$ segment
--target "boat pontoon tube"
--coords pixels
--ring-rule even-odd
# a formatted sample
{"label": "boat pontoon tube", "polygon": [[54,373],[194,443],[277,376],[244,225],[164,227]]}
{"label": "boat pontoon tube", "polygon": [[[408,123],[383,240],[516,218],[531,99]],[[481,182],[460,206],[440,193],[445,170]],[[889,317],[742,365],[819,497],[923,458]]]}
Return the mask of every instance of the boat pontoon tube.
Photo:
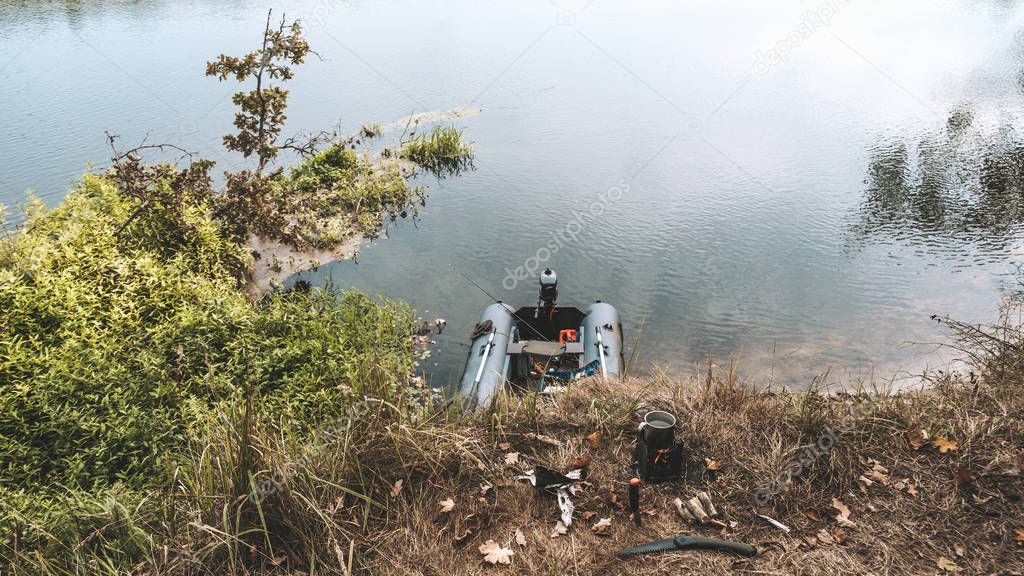
{"label": "boat pontoon tube", "polygon": [[597,373],[608,379],[615,379],[621,376],[623,372],[623,359],[622,332],[621,323],[618,312],[611,304],[596,302],[587,308],[581,323],[579,337],[583,344],[583,357],[579,365],[585,366],[596,360],[601,364]]}
{"label": "boat pontoon tube", "polygon": [[514,325],[512,311],[505,304],[495,303],[487,307],[481,315],[480,324],[491,321],[491,329],[477,336],[472,340],[459,390],[459,394],[470,407],[487,408],[493,399],[504,387],[507,367],[506,356]]}

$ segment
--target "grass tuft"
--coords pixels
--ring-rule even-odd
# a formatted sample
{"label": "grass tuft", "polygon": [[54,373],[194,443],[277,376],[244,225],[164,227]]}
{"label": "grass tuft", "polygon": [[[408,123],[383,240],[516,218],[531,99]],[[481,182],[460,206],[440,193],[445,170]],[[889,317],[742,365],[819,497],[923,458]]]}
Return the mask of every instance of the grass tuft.
{"label": "grass tuft", "polygon": [[400,158],[408,160],[429,171],[439,177],[458,174],[472,166],[473,152],[473,146],[463,142],[462,131],[452,126],[435,126],[430,132],[419,134],[401,146]]}

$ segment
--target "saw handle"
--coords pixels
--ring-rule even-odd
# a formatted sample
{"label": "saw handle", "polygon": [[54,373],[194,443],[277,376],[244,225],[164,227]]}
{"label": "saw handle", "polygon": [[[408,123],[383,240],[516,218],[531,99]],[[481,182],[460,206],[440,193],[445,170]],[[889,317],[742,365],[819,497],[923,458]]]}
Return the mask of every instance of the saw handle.
{"label": "saw handle", "polygon": [[718,550],[731,552],[745,556],[754,556],[757,552],[756,548],[748,544],[737,542],[733,542],[719,539],[694,536],[680,536],[673,539],[677,549],[682,550],[688,549],[695,550]]}

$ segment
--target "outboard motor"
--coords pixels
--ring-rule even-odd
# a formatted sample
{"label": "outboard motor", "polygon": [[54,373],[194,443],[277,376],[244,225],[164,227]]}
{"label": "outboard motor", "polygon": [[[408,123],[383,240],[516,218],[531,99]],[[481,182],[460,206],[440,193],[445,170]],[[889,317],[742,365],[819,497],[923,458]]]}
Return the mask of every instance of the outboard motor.
{"label": "outboard motor", "polygon": [[556,306],[557,296],[557,276],[550,268],[546,268],[539,278],[540,289],[536,315],[543,313],[550,316]]}

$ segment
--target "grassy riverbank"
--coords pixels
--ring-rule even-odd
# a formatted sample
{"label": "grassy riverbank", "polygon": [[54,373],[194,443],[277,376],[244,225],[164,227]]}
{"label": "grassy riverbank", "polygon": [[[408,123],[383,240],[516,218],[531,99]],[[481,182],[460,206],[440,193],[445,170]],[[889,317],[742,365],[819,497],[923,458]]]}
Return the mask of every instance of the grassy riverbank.
{"label": "grassy riverbank", "polygon": [[[669,375],[618,383],[583,381],[564,395],[505,397],[492,412],[471,415],[437,405],[409,379],[413,365],[410,310],[358,294],[276,293],[254,302],[239,292],[246,255],[198,201],[118,229],[135,206],[108,179],[91,175],[53,211],[34,206],[23,230],[3,240],[0,257],[0,563],[9,574],[487,574],[674,574],[685,568],[710,573],[1018,573],[1023,570],[1024,340],[1013,322],[987,332],[953,324],[955,340],[974,358],[974,373],[940,376],[926,389],[887,396],[872,390],[846,395],[753,391],[725,372],[681,382]],[[687,483],[644,487],[644,527],[634,528],[623,507],[631,446],[638,414],[657,407],[679,415],[679,437],[691,451]],[[576,521],[567,533],[554,537],[557,507],[514,478],[533,463],[563,470],[584,457],[589,460],[589,479],[575,499]],[[620,547],[680,533],[722,536],[755,544],[762,554],[750,560],[709,552],[664,553],[620,562],[612,554]],[[722,526],[690,526],[677,517],[671,501],[707,490],[724,514]],[[509,565],[490,566],[478,549],[489,540],[514,552]],[[604,536],[590,528],[604,517],[612,523]],[[791,528],[786,533],[755,514],[767,515]]]}
{"label": "grassy riverbank", "polygon": [[[287,92],[257,83],[254,91],[236,93],[238,133],[224,137],[228,148],[259,160],[255,168],[225,174],[224,189],[214,189],[210,162],[183,151],[188,167],[144,164],[141,155],[159,144],[116,153],[105,174],[88,174],[58,207],[31,202],[23,225],[0,236],[0,574],[550,574],[675,574],[683,567],[708,573],[905,573],[1024,571],[1021,476],[1024,472],[1024,342],[1017,322],[984,331],[950,322],[951,337],[973,361],[974,373],[939,376],[926,389],[890,395],[871,390],[843,396],[750,390],[729,374],[712,373],[681,382],[671,375],[621,382],[583,381],[563,395],[503,397],[489,413],[466,413],[443,403],[416,378],[413,315],[407,306],[353,292],[271,291],[282,278],[356,249],[361,238],[379,234],[382,222],[416,214],[425,192],[409,180],[419,170],[441,177],[472,167],[472,149],[454,126],[427,129],[411,118],[397,143],[374,154],[353,148],[381,131],[373,126],[346,140],[331,134],[278,142]],[[644,527],[633,527],[623,509],[634,431],[640,414],[656,407],[679,415],[679,438],[690,451],[686,483],[644,488]],[[298,26],[271,28],[269,18],[261,50],[241,58],[222,56],[209,64],[208,74],[240,80],[269,71],[287,79],[308,50]],[[557,507],[515,478],[535,463],[562,470],[586,460],[590,474],[576,497],[576,521],[566,533],[556,531]],[[612,554],[619,547],[685,532],[749,541],[762,552],[748,561],[717,553],[669,553],[619,562]],[[671,501],[707,490],[725,514],[719,527],[691,527],[677,517]],[[288,171],[272,163],[283,146],[298,151],[304,160]],[[490,544],[508,564],[490,565],[479,549]],[[788,525],[786,533],[757,514]],[[1006,318],[1020,317],[1010,302]]]}

